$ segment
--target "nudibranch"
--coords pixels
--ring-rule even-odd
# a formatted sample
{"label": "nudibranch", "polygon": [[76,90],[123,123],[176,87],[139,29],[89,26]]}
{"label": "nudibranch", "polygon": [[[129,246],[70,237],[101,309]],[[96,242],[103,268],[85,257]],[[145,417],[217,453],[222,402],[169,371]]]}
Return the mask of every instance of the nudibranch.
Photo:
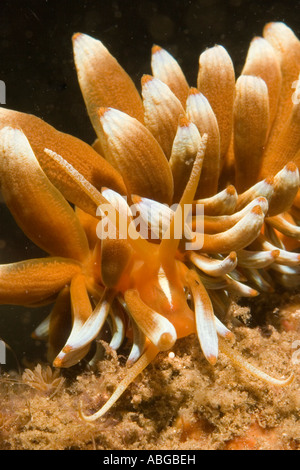
{"label": "nudibranch", "polygon": [[[4,108],[0,108],[0,178],[3,197],[14,218],[25,234],[50,256],[0,266],[0,303],[33,307],[53,303],[50,313],[34,331],[34,336],[48,341],[48,357],[55,367],[70,367],[86,357],[106,324],[111,330],[110,346],[117,351],[126,338],[132,346],[127,361],[127,373],[105,405],[94,414],[82,417],[88,421],[94,421],[107,412],[129,385],[160,352],[170,350],[177,339],[196,333],[205,358],[214,365],[220,350],[238,366],[270,384],[281,386],[291,383],[294,374],[285,379],[273,378],[244,360],[229,343],[233,334],[222,322],[230,294],[249,297],[272,290],[275,283],[295,287],[299,285],[300,271],[299,239],[300,231],[299,165],[300,161],[300,42],[284,23],[270,23],[265,27],[263,36],[253,39],[240,77],[236,81],[233,63],[222,45],[207,49],[200,55],[197,87],[190,88],[178,62],[164,49],[154,45],[152,52],[152,75],[143,75],[141,96],[128,75],[100,41],[79,33],[73,36],[74,57],[80,86],[89,116],[97,137],[92,147],[74,137],[58,131],[37,117]],[[99,224],[104,218],[113,229],[108,237],[99,236]],[[197,238],[201,231],[201,245],[187,248],[187,240]],[[200,231],[197,222],[197,206],[205,208]],[[183,215],[185,206],[192,207],[192,216]],[[179,219],[182,237],[175,235]],[[98,359],[98,348],[91,362]]]}

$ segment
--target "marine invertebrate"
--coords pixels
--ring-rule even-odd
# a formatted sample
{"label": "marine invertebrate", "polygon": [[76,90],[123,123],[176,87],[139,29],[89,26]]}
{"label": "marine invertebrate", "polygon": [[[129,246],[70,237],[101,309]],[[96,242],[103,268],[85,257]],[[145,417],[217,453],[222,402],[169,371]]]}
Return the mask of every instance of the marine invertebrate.
{"label": "marine invertebrate", "polygon": [[[227,345],[225,339],[233,336],[215,315],[226,308],[227,293],[233,291],[244,296],[258,295],[258,290],[269,290],[271,282],[265,268],[272,270],[280,281],[298,283],[300,254],[286,250],[284,237],[299,239],[299,208],[297,194],[299,187],[299,103],[292,100],[292,84],[299,76],[300,43],[288,27],[280,23],[267,25],[263,38],[257,38],[252,42],[241,77],[236,81],[232,62],[224,48],[218,46],[201,53],[197,87],[190,89],[179,65],[167,52],[155,45],[152,52],[153,76],[145,75],[142,80],[142,99],[129,77],[99,40],[80,34],[73,35],[74,53],[79,82],[90,118],[97,135],[93,148],[75,138],[58,132],[38,118],[2,108],[0,112],[0,163],[1,187],[6,202],[17,222],[29,238],[48,253],[50,257],[0,266],[0,302],[34,306],[55,301],[51,314],[34,333],[39,337],[47,336],[50,356],[56,367],[70,367],[85,356],[107,320],[112,330],[111,346],[117,350],[126,335],[132,339],[128,373],[103,408],[85,419],[92,421],[106,412],[135,378],[159,352],[170,349],[177,339],[196,332],[204,355],[214,365],[219,349],[241,367],[272,384],[287,385],[293,378],[276,379],[248,364]],[[204,206],[203,244],[194,249],[186,249],[187,238],[197,238],[197,215],[190,220],[180,216],[187,205],[196,207],[200,204]],[[106,209],[107,222],[113,227],[113,236],[97,238],[96,228]],[[156,240],[147,240],[138,229],[138,223],[156,234]],[[184,237],[176,237],[178,221]],[[173,202],[179,203],[174,209],[164,206]],[[138,209],[140,216],[135,219],[134,208]],[[77,206],[74,211],[67,201]]]}
{"label": "marine invertebrate", "polygon": [[41,367],[43,366],[38,363],[34,370],[29,369],[25,369],[22,375],[22,381],[31,387],[35,389],[43,392],[52,396],[58,392],[64,382],[64,378],[60,376],[60,370],[57,369],[53,371],[50,366]]}

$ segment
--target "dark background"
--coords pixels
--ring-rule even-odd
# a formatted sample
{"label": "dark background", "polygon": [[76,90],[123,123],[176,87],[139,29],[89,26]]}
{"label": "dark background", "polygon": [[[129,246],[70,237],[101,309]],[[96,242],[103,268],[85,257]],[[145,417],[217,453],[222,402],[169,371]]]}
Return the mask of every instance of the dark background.
{"label": "dark background", "polygon": [[[131,76],[138,87],[143,73],[151,73],[150,64],[151,45],[158,44],[165,48],[175,56],[181,65],[191,86],[196,84],[198,56],[205,48],[218,44],[225,46],[233,60],[238,74],[244,62],[249,43],[255,35],[261,35],[264,24],[270,21],[285,21],[299,37],[300,1],[203,0],[163,0],[159,1],[141,0],[116,0],[112,1],[96,0],[0,0],[0,79],[6,83],[6,106],[11,109],[32,113],[42,118],[60,130],[73,134],[89,142],[94,141],[94,134],[85,110],[77,80],[73,61],[71,37],[74,32],[84,32],[101,40]],[[12,346],[19,358],[33,358],[37,346],[30,338],[30,332],[46,314],[46,310],[30,312],[26,309],[2,306],[0,310],[0,336]],[[34,247],[18,229],[4,205],[0,203],[0,262],[5,263],[38,256],[42,253]],[[14,367],[12,356],[8,353],[9,366]]]}
{"label": "dark background", "polygon": [[133,78],[139,88],[141,74],[150,72],[150,58],[151,46],[155,43],[167,48],[180,62],[191,86],[196,84],[198,56],[207,47],[216,44],[224,45],[232,57],[238,71],[243,64],[249,43],[253,36],[262,34],[262,28],[267,21],[283,20],[299,34],[300,2],[295,0],[276,1],[222,0],[163,0],[159,1],[141,0],[35,0],[12,0],[6,1],[0,0],[0,46],[1,56],[0,77],[7,84],[7,107],[33,113],[43,118],[59,129],[76,135],[86,140],[93,140],[94,135],[86,115],[77,80],[73,62],[71,35],[76,32],[84,32],[102,40],[106,46]]}

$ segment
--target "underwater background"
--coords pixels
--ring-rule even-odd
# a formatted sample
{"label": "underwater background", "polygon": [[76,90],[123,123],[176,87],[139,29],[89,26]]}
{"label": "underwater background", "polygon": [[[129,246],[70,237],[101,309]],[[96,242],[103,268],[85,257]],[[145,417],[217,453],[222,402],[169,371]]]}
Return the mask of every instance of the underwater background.
{"label": "underwater background", "polygon": [[[124,376],[124,357],[105,347],[105,358],[91,371],[84,362],[71,368],[53,372],[46,365],[46,345],[30,337],[33,331],[48,314],[52,305],[35,309],[2,305],[0,309],[0,338],[8,344],[6,365],[0,365],[0,450],[13,449],[115,449],[119,450],[140,449],[270,449],[275,450],[300,449],[300,369],[295,367],[295,382],[289,387],[278,389],[237,370],[222,354],[214,368],[205,360],[195,335],[177,341],[172,356],[162,353],[128,389],[103,420],[98,420],[92,427],[80,418],[79,409],[83,402],[83,410],[92,413],[101,405]],[[94,141],[95,135],[88,117],[78,83],[73,58],[71,38],[75,32],[83,32],[101,40],[132,78],[139,90],[142,75],[150,72],[151,48],[153,44],[161,45],[178,60],[191,86],[196,86],[199,54],[209,47],[219,43],[225,47],[233,60],[237,77],[242,69],[251,39],[256,35],[260,35],[265,24],[272,21],[283,21],[300,37],[300,0],[157,0],[0,0],[0,79],[6,84],[6,107],[38,116],[59,130],[76,136],[89,143]],[[280,291],[253,299],[251,315],[247,303],[233,304],[232,318],[246,320],[235,325],[237,351],[275,375],[280,371],[285,377],[291,367],[292,344],[299,340],[300,291]],[[0,196],[0,264],[43,256],[43,252],[30,242],[17,226]],[[24,371],[26,367],[35,371]]]}

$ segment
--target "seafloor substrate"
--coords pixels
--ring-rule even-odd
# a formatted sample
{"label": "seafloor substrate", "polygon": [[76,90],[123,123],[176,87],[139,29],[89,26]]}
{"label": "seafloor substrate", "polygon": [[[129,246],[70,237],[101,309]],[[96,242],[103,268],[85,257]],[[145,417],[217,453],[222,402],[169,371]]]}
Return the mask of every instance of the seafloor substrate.
{"label": "seafloor substrate", "polygon": [[275,377],[287,376],[293,369],[296,379],[289,387],[277,388],[266,384],[235,368],[226,357],[221,354],[216,366],[209,365],[201,353],[197,338],[193,335],[177,342],[173,350],[175,356],[162,353],[129,388],[114,407],[101,419],[91,424],[86,423],[80,417],[79,410],[81,402],[86,414],[95,411],[103,404],[126,371],[121,364],[125,361],[106,346],[105,359],[99,363],[97,370],[77,374],[70,371],[64,371],[65,380],[58,388],[46,385],[42,390],[32,387],[33,383],[16,374],[3,374],[0,383],[0,449],[169,449],[269,449],[288,450],[300,449],[300,295],[282,295],[264,296],[251,307],[251,316],[264,316],[267,326],[245,327],[238,319],[249,317],[249,308],[232,304],[231,315],[236,341],[235,346],[246,359]]}

